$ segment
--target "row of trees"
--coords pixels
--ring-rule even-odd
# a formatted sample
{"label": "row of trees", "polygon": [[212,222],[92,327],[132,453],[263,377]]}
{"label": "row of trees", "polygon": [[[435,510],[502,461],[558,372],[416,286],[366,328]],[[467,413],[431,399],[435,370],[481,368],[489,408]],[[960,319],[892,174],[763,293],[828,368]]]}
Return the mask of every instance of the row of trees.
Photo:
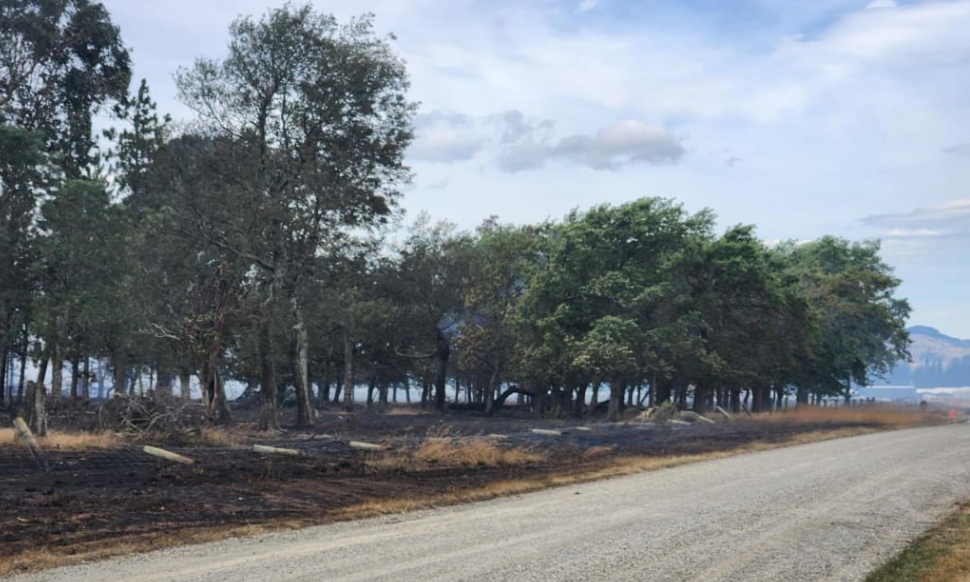
{"label": "row of trees", "polygon": [[[747,225],[717,235],[712,212],[689,213],[671,200],[652,198],[573,213],[558,222],[513,227],[490,218],[471,234],[420,217],[403,235],[396,228],[400,190],[411,177],[404,160],[416,105],[408,100],[406,66],[364,16],[343,25],[307,6],[272,10],[260,19],[240,18],[231,25],[228,55],[222,60],[201,59],[176,74],[180,97],[198,116],[179,130],[158,113],[144,82],[129,96],[130,62],[119,32],[102,5],[83,0],[0,0],[0,292],[0,357],[37,361],[41,395],[51,370],[50,394],[60,400],[68,367],[70,397],[84,401],[91,360],[108,363],[117,393],[137,375],[150,370],[155,393],[171,393],[177,379],[186,394],[190,376],[197,376],[212,420],[230,421],[225,379],[242,380],[259,399],[261,428],[278,429],[278,406],[288,392],[294,396],[299,426],[313,423],[313,408],[339,398],[352,407],[355,385],[368,384],[384,408],[392,386],[422,385],[423,401],[444,409],[450,385],[490,412],[512,392],[526,393],[537,410],[577,414],[596,408],[600,385],[609,389],[608,415],[615,419],[625,396],[656,404],[672,398],[701,412],[715,403],[737,408],[748,392],[756,411],[790,391],[803,403],[813,396],[849,395],[853,384],[864,384],[906,356],[908,304],[893,297],[899,282],[879,257],[878,245],[826,238],[807,244],[766,246]],[[117,127],[96,140],[93,119],[107,113]]]}

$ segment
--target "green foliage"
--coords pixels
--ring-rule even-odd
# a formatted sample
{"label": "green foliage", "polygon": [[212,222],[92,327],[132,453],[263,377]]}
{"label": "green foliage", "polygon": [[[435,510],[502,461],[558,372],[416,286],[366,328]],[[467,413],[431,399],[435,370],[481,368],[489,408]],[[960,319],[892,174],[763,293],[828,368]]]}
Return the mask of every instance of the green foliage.
{"label": "green foliage", "polygon": [[[908,304],[894,296],[900,282],[882,261],[877,243],[854,243],[829,237],[804,245],[765,246],[751,226],[735,226],[718,235],[710,210],[691,214],[674,201],[654,197],[573,212],[558,222],[513,227],[490,218],[471,234],[421,216],[395,245],[384,241],[411,173],[405,162],[416,105],[407,100],[408,72],[388,39],[375,35],[371,15],[340,24],[331,16],[292,4],[233,22],[224,59],[202,58],[176,74],[181,99],[198,114],[189,130],[177,132],[157,110],[144,81],[128,96],[129,56],[103,5],[83,0],[0,0],[0,343],[5,350],[27,324],[31,339],[46,351],[111,359],[118,383],[132,367],[159,370],[159,376],[197,374],[216,392],[225,374],[260,387],[266,429],[276,426],[277,382],[306,396],[308,372],[333,378],[341,367],[346,382],[434,384],[439,408],[451,379],[489,411],[497,395],[510,386],[532,395],[535,407],[557,414],[568,401],[581,413],[589,387],[610,386],[610,415],[615,417],[625,389],[650,384],[654,403],[672,411],[690,395],[700,412],[711,392],[757,390],[836,396],[887,372],[906,353]],[[120,128],[105,132],[113,147],[102,160],[91,135],[91,116],[110,103]],[[299,423],[310,423],[307,399],[297,398]]]}

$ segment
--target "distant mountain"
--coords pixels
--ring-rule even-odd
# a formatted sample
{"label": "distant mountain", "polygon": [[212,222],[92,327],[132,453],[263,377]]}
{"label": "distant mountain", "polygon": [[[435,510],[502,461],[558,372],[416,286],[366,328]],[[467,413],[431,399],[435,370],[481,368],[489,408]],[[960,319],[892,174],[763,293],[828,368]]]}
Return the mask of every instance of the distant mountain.
{"label": "distant mountain", "polygon": [[970,387],[970,340],[959,339],[948,336],[931,327],[923,326],[909,327],[912,343],[910,350],[912,362],[899,362],[887,380],[879,383],[893,385],[913,385],[918,388],[939,388]]}

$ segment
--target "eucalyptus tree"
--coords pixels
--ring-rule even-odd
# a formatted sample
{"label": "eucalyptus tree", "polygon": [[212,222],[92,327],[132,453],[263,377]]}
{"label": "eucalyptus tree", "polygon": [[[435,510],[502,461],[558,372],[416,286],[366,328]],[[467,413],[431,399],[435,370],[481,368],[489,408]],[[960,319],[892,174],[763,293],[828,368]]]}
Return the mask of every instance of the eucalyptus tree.
{"label": "eucalyptus tree", "polygon": [[39,227],[43,235],[38,240],[38,273],[43,290],[36,300],[38,332],[51,343],[53,370],[52,394],[56,402],[61,396],[63,364],[67,353],[91,350],[100,329],[113,319],[113,311],[117,305],[116,285],[126,276],[124,225],[126,218],[119,207],[112,205],[105,183],[86,180],[68,180],[58,192],[43,205]]}
{"label": "eucalyptus tree", "polygon": [[92,129],[94,116],[105,103],[126,97],[130,78],[130,58],[117,26],[113,24],[107,11],[101,3],[82,0],[0,0],[0,124],[20,126],[43,136],[46,151],[50,153],[67,178],[74,179],[89,175],[97,164],[96,142]]}
{"label": "eucalyptus tree", "polygon": [[[0,0],[0,127],[5,134],[0,139],[10,145],[20,141],[17,152],[3,158],[33,173],[30,189],[23,188],[24,172],[3,171],[4,213],[8,235],[2,255],[22,257],[8,273],[22,283],[8,288],[23,291],[23,283],[31,280],[23,274],[23,258],[32,238],[31,226],[43,198],[57,194],[57,182],[65,178],[76,179],[97,173],[98,157],[92,119],[103,105],[124,95],[129,84],[130,62],[118,29],[111,21],[103,5],[85,0]],[[1,342],[9,335],[12,302],[6,301]],[[47,154],[42,181],[37,174],[38,163],[25,160],[42,152]]]}
{"label": "eucalyptus tree", "polygon": [[31,271],[36,254],[36,232],[34,228],[38,193],[47,184],[47,157],[44,153],[42,135],[16,127],[0,124],[0,403],[4,397],[8,350],[27,321],[31,310],[31,302],[37,290],[36,279]]}
{"label": "eucalyptus tree", "polygon": [[[403,61],[394,54],[387,39],[376,36],[370,15],[355,19],[342,26],[331,16],[315,13],[310,6],[286,7],[269,11],[262,19],[240,18],[230,26],[229,56],[222,60],[199,59],[191,68],[180,70],[176,78],[182,100],[195,111],[206,135],[234,142],[238,158],[253,170],[242,180],[234,180],[239,191],[224,202],[235,207],[237,198],[244,198],[240,215],[229,221],[197,220],[197,230],[209,243],[244,258],[259,274],[258,288],[264,298],[261,357],[269,364],[276,349],[270,339],[272,320],[288,320],[295,333],[298,403],[308,403],[307,357],[305,316],[298,292],[328,236],[339,230],[373,228],[382,223],[395,207],[399,186],[410,178],[402,156],[412,137],[411,119],[416,107],[405,98],[408,80]],[[275,400],[271,366],[266,364],[261,380],[264,406]],[[310,424],[310,410],[303,404],[298,409],[298,424]],[[276,427],[275,416],[263,415],[262,428]]]}

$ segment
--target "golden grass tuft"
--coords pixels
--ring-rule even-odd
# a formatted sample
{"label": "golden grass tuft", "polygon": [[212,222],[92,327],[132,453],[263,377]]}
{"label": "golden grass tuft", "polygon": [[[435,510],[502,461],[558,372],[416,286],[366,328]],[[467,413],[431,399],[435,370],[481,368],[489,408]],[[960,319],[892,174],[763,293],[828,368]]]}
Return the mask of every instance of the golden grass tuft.
{"label": "golden grass tuft", "polygon": [[544,457],[536,452],[520,447],[505,448],[501,447],[493,441],[478,437],[461,439],[457,438],[433,438],[425,440],[414,453],[414,457],[419,461],[425,463],[456,467],[479,466],[502,466],[519,465],[541,461]]}
{"label": "golden grass tuft", "polygon": [[199,444],[206,446],[221,447],[226,447],[239,445],[244,440],[242,435],[237,431],[232,431],[219,427],[202,427],[199,432]]}
{"label": "golden grass tuft", "polygon": [[752,422],[807,424],[847,424],[868,425],[889,428],[900,428],[920,426],[937,422],[945,418],[945,413],[940,411],[926,412],[913,408],[885,405],[874,406],[840,407],[801,406],[785,412],[763,413],[746,420]]}
{"label": "golden grass tuft", "polygon": [[505,447],[485,437],[465,437],[438,436],[426,438],[415,450],[400,449],[387,451],[376,454],[366,461],[368,468],[385,471],[418,471],[433,467],[461,468],[513,466],[539,462],[545,460],[545,456],[535,451],[521,447]]}
{"label": "golden grass tuft", "polygon": [[[109,432],[88,433],[84,432],[66,432],[52,431],[45,437],[39,437],[37,440],[42,449],[49,448],[68,450],[107,449],[119,447],[125,443],[119,435]],[[14,429],[5,429],[0,429],[0,447],[21,446],[21,442]]]}

